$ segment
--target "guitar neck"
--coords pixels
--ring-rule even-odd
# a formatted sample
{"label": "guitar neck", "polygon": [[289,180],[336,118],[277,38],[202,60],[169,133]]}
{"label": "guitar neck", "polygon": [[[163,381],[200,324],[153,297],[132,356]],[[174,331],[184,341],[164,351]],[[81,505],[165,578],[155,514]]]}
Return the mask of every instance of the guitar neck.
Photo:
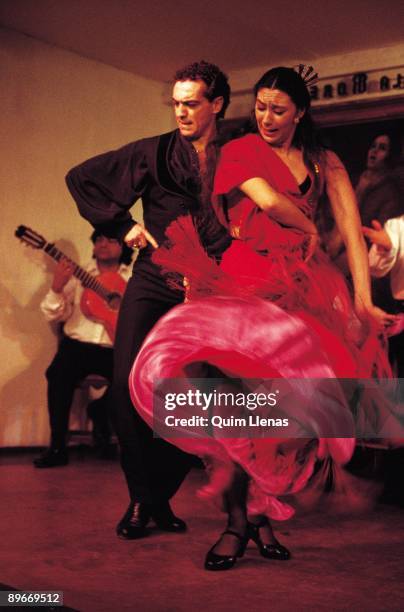
{"label": "guitar neck", "polygon": [[52,243],[45,243],[43,250],[58,263],[63,258],[67,259],[73,266],[73,274],[85,288],[88,288],[95,292],[104,299],[108,299],[109,292],[96,278],[75,262],[69,258]]}

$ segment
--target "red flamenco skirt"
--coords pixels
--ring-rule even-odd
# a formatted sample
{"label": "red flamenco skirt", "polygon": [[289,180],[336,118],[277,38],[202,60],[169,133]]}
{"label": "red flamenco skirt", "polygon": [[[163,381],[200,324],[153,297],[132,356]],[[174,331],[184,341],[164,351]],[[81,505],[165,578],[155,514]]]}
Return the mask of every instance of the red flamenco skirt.
{"label": "red flamenco skirt", "polygon": [[[330,379],[336,376],[334,367],[327,355],[329,344],[333,345],[334,363],[343,364],[344,376],[352,376],[356,368],[349,353],[333,334],[315,322],[306,314],[290,314],[274,304],[258,298],[235,298],[216,296],[190,302],[176,307],[161,319],[148,336],[137,358],[131,373],[129,383],[133,403],[145,421],[155,430],[161,431],[165,415],[163,411],[154,411],[155,382],[159,379],[188,379],[202,361],[219,369],[227,378],[296,379]],[[277,497],[302,490],[312,474],[318,454],[331,456],[341,464],[350,459],[354,446],[354,423],[343,394],[335,385],[333,408],[328,414],[321,401],[312,403],[307,414],[307,408],[296,407],[295,418],[301,431],[310,431],[309,436],[293,439],[260,437],[230,438],[178,431],[167,440],[185,451],[202,457],[210,469],[210,482],[200,493],[206,496],[214,496],[223,492],[231,481],[234,463],[239,465],[250,475],[249,510],[252,514],[265,514],[272,519],[285,520],[294,513],[291,506]],[[326,423],[327,432],[346,432],[351,437],[323,439],[319,444],[315,428],[323,429]]]}
{"label": "red flamenco skirt", "polygon": [[[250,514],[266,514],[270,519],[285,520],[295,512],[281,497],[302,491],[312,475],[317,459],[331,458],[335,464],[343,465],[351,458],[355,444],[355,423],[339,379],[369,378],[373,363],[383,360],[382,350],[371,334],[364,338],[343,279],[320,253],[307,265],[300,257],[280,248],[264,257],[237,240],[224,254],[220,265],[209,259],[199,243],[190,220],[184,217],[170,227],[167,234],[171,242],[170,248],[159,248],[153,259],[165,269],[177,273],[189,279],[188,302],[174,308],[158,322],[146,339],[130,374],[129,387],[134,406],[152,429],[183,450],[202,457],[209,469],[210,481],[199,493],[208,498],[223,493],[232,481],[234,464],[238,464],[250,477],[248,507]],[[156,410],[156,380],[179,379],[191,388],[202,364],[207,364],[226,379],[275,379],[285,385],[297,380],[319,381],[311,403],[302,394],[293,409],[294,430],[290,437],[257,431],[254,435],[228,437],[218,432],[209,435],[203,430],[176,427],[175,435],[164,435],[164,410]],[[193,415],[190,405],[175,409],[175,414],[184,417]]]}

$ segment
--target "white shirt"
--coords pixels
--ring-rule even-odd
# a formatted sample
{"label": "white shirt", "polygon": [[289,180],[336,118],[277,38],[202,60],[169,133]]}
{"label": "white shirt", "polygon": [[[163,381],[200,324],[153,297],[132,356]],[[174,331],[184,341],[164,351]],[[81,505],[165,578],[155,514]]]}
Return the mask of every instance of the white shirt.
{"label": "white shirt", "polygon": [[389,237],[393,247],[388,251],[378,250],[375,244],[372,245],[369,252],[369,262],[371,275],[378,278],[385,276],[390,272],[390,284],[393,297],[397,300],[404,300],[404,215],[390,219],[385,223],[384,228]]}
{"label": "white shirt", "polygon": [[[107,347],[111,347],[112,343],[110,338],[102,324],[83,315],[80,307],[80,303],[83,291],[82,285],[76,278],[72,277],[65,286],[61,293],[55,293],[51,288],[41,303],[40,308],[48,322],[65,322],[64,327],[64,332],[68,337],[81,342],[91,343]],[[121,264],[118,271],[124,280],[127,282],[131,274],[131,267]],[[100,273],[95,262],[92,262],[84,268],[86,271],[93,275],[98,276]]]}

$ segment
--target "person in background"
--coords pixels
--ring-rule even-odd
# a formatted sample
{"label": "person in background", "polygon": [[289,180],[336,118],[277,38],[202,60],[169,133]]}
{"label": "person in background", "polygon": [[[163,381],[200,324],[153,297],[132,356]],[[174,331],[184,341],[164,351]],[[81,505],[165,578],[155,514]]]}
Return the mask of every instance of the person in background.
{"label": "person in background", "polygon": [[[397,140],[391,134],[383,132],[376,136],[371,144],[367,154],[366,168],[361,174],[355,188],[355,192],[358,202],[362,226],[370,226],[372,220],[377,219],[382,225],[390,218],[395,217],[404,213],[404,198],[401,192],[399,179],[394,170],[399,151]],[[334,262],[347,276],[349,272],[345,248],[338,228],[334,227],[327,239],[326,248]],[[375,293],[375,302],[382,307],[387,305],[382,295],[383,290],[376,285],[374,289]]]}
{"label": "person in background", "polygon": [[363,226],[362,230],[367,239],[372,243],[369,253],[369,260],[371,275],[376,278],[389,276],[391,291],[393,299],[393,311],[400,315],[401,328],[394,329],[395,335],[390,336],[389,343],[390,356],[397,378],[404,378],[404,335],[403,330],[404,308],[404,215],[387,220],[383,227],[378,220],[373,220],[370,227]]}
{"label": "person in background", "polygon": [[[89,318],[82,312],[81,303],[83,288],[79,281],[73,277],[74,264],[66,258],[62,258],[56,266],[51,287],[42,302],[40,307],[47,321],[63,323],[63,335],[54,359],[46,371],[48,408],[51,433],[50,446],[34,462],[35,468],[48,468],[66,465],[69,460],[67,446],[67,438],[69,418],[74,392],[79,382],[89,375],[99,375],[111,382],[113,369],[113,351],[111,338],[101,321]],[[129,279],[132,250],[118,240],[107,237],[98,231],[94,231],[91,237],[94,246],[93,253],[94,261],[88,264],[85,269],[90,275],[98,276],[106,273],[118,274],[125,282]],[[110,435],[108,394],[93,402],[90,407],[94,425],[94,433],[102,452],[107,452]]]}
{"label": "person in background", "polygon": [[368,151],[366,169],[361,174],[355,190],[359,205],[360,214],[363,225],[368,226],[373,219],[378,219],[383,225],[386,220],[404,212],[404,206],[399,189],[398,181],[394,171],[395,164],[398,154],[398,145],[395,138],[390,133],[382,133],[375,137]]}

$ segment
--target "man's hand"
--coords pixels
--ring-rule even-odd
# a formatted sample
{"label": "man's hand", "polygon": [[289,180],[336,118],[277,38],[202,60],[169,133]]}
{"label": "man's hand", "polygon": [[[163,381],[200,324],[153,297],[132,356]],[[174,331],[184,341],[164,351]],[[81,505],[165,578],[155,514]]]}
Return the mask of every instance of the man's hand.
{"label": "man's hand", "polygon": [[133,248],[141,249],[147,246],[147,243],[150,243],[154,248],[158,249],[158,244],[154,237],[140,224],[138,223],[133,226],[123,240],[128,247]]}
{"label": "man's hand", "polygon": [[365,236],[374,244],[376,244],[378,250],[383,251],[390,251],[392,247],[391,241],[387,233],[383,228],[379,221],[375,220],[371,222],[373,228],[362,226],[362,231]]}
{"label": "man's hand", "polygon": [[56,293],[62,293],[63,289],[73,274],[74,266],[72,262],[66,258],[62,258],[58,263],[56,267],[54,272],[54,276],[51,288]]}

